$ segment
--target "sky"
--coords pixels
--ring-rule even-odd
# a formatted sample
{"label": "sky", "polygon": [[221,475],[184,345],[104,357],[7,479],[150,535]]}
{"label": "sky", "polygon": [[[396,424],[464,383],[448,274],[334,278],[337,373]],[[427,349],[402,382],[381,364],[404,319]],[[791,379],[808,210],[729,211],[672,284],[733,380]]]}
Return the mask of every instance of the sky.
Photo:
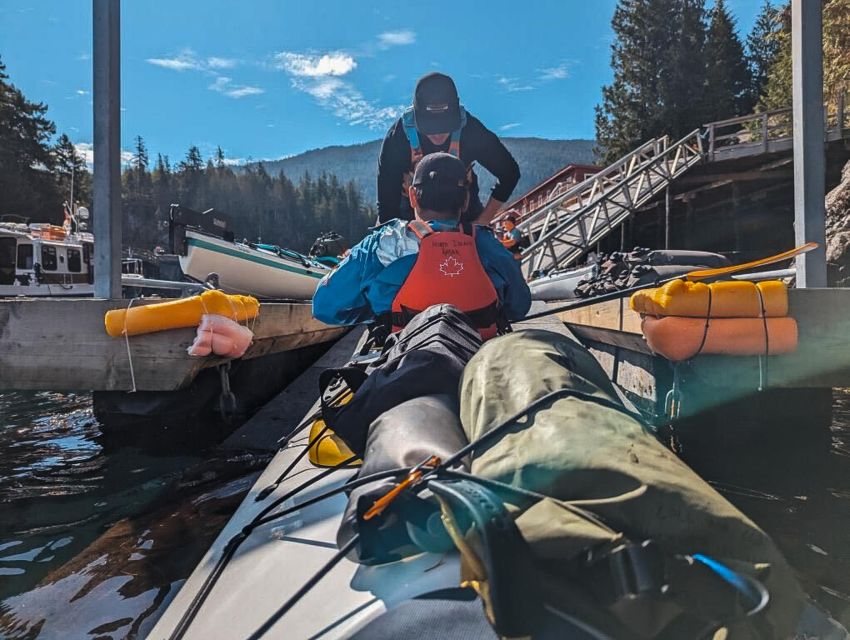
{"label": "sky", "polygon": [[[369,0],[123,0],[121,10],[122,149],[129,151],[137,134],[143,136],[152,158],[161,152],[177,163],[193,144],[208,158],[220,144],[230,162],[279,158],[330,145],[347,145],[379,138],[410,101],[417,78],[430,71],[441,71],[454,77],[463,105],[499,135],[553,138],[593,138],[595,105],[600,101],[601,87],[610,81],[611,18],[617,0]],[[32,100],[48,104],[48,116],[84,151],[90,152],[92,137],[91,0],[0,0],[0,54],[12,81]],[[763,0],[731,0],[726,3],[736,17],[742,37],[749,31]]]}

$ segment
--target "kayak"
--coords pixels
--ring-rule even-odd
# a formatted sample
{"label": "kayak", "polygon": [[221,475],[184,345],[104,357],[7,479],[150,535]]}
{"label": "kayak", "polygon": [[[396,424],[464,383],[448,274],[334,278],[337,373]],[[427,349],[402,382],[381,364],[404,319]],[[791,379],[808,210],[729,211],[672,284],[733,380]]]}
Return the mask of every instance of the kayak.
{"label": "kayak", "polygon": [[[652,557],[689,577],[696,570],[699,581],[688,578],[672,591],[691,603],[718,589],[724,597],[707,598],[699,615],[719,616],[735,628],[757,615],[768,631],[793,632],[811,611],[793,573],[767,535],[693,473],[647,431],[590,354],[563,327],[551,332],[530,324],[486,343],[452,319],[455,312],[430,308],[388,341],[383,351],[360,345],[348,365],[324,375],[322,397],[294,430],[148,637],[157,639],[200,638],[438,638],[518,636],[592,638],[698,637],[674,633],[675,610],[652,600],[644,586],[640,598],[606,600],[611,591],[608,570],[635,557],[638,583],[658,585],[650,593],[667,598],[656,573],[642,574]],[[820,637],[847,638],[822,615],[806,622],[806,631],[830,629]],[[320,441],[338,436],[326,459],[316,456]],[[765,562],[772,567],[766,577],[754,569]]]}
{"label": "kayak", "polygon": [[554,272],[531,281],[529,286],[533,300],[553,301],[558,300],[568,300],[577,298],[575,290],[577,285],[584,280],[592,278],[598,273],[599,267],[596,263],[574,269]]}

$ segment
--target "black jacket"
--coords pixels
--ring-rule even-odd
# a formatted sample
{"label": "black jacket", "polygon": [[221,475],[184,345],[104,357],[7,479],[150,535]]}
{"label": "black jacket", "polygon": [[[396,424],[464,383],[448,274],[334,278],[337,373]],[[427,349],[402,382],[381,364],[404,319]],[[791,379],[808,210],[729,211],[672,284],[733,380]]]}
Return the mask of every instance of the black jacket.
{"label": "black jacket", "polygon": [[[411,160],[411,148],[400,117],[387,133],[382,145],[377,171],[378,216],[379,222],[383,223],[393,218],[412,219],[412,211],[406,196],[402,198],[402,187],[405,174],[412,171]],[[487,129],[479,120],[467,112],[467,121],[460,138],[460,158],[467,166],[475,162],[479,163],[498,179],[492,191],[492,197],[501,202],[506,202],[512,193],[520,177],[519,167],[510,153],[495,134]],[[465,218],[475,218],[483,207],[479,197],[477,177],[473,176],[470,192],[470,205]],[[431,143],[426,136],[419,134],[423,154],[448,151],[450,139],[439,147]]]}

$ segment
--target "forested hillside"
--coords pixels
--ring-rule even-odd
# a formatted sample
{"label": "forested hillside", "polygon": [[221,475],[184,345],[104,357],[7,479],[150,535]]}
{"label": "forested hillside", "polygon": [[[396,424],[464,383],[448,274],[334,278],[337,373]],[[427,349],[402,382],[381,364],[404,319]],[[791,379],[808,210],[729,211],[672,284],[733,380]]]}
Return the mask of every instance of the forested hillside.
{"label": "forested hillside", "polygon": [[[282,170],[286,175],[292,178],[308,173],[315,176],[323,172],[333,173],[342,181],[353,181],[361,192],[366,203],[374,204],[376,197],[376,166],[381,144],[378,140],[367,143],[348,146],[334,146],[310,151],[285,159],[265,162],[264,166],[269,173],[274,174]],[[588,164],[593,162],[593,140],[551,140],[536,138],[503,138],[504,143],[517,160],[521,171],[521,179],[514,193],[515,198],[569,163]],[[488,193],[495,180],[480,166],[477,170],[480,180],[482,193]]]}

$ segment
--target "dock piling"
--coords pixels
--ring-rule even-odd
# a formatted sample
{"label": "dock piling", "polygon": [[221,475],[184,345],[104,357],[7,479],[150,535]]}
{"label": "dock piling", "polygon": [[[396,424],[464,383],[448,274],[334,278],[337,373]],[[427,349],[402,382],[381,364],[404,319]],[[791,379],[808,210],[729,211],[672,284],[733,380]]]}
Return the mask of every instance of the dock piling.
{"label": "dock piling", "polygon": [[122,298],[121,268],[122,233],[121,229],[120,104],[120,0],[93,0],[93,109],[94,143],[93,209],[95,297],[107,299],[118,299]]}

